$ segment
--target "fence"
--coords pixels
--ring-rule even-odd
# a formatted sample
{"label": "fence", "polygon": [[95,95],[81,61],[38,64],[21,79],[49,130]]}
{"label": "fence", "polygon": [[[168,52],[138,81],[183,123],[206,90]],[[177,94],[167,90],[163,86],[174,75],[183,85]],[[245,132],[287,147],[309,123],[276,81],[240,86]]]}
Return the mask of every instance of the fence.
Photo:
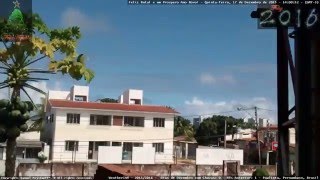
{"label": "fence", "polygon": [[[95,146],[90,146],[88,141],[80,141],[74,146],[67,146],[66,142],[55,142],[50,148],[49,162],[69,162],[73,163],[82,162],[98,162],[98,155],[99,153],[98,148],[102,146],[103,147],[107,146],[108,147],[121,147],[122,155],[121,156],[122,163],[126,163],[130,164],[134,163],[133,158],[138,155],[134,153],[133,148],[137,148],[134,146],[129,147],[127,146],[123,146],[123,143],[116,146],[112,146],[111,144]],[[161,152],[154,153],[153,157],[156,163],[166,163],[170,164],[174,163],[175,153],[172,142],[171,143],[171,148],[165,148],[165,146],[158,148],[154,148]],[[143,143],[143,148],[153,148],[152,143]]]}
{"label": "fence", "polygon": [[35,163],[37,164],[27,163],[28,164],[21,163],[17,168],[16,175],[19,176],[48,176],[46,177],[53,176],[92,176],[96,173],[97,165],[98,164],[92,163],[76,163],[72,164],[60,163]]}

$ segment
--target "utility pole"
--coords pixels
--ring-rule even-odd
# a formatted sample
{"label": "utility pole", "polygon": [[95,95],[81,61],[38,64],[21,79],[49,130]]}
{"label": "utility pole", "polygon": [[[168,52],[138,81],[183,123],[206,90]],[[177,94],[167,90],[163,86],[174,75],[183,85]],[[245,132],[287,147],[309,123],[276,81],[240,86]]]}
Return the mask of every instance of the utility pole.
{"label": "utility pole", "polygon": [[258,117],[257,112],[257,108],[256,106],[254,107],[255,113],[256,128],[256,133],[258,148],[259,163],[260,166],[261,164],[261,150],[259,137],[259,133],[258,128],[259,130],[258,123]]}
{"label": "utility pole", "polygon": [[225,125],[224,138],[224,149],[226,149],[227,145],[226,147],[227,142],[226,144],[226,139],[227,125],[227,119],[225,119]]}
{"label": "utility pole", "polygon": [[267,119],[267,144],[268,152],[270,149],[270,128],[269,119]]}

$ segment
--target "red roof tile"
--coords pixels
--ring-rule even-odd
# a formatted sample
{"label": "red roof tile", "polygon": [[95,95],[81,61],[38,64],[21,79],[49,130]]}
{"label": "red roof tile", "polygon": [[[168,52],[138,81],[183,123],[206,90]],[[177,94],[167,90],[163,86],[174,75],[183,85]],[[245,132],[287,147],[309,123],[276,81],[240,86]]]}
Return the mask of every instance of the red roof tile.
{"label": "red roof tile", "polygon": [[177,114],[179,113],[170,108],[163,106],[140,105],[132,105],[116,103],[108,103],[88,102],[73,101],[65,100],[60,100],[52,99],[48,101],[51,107],[69,108],[90,109],[113,110],[126,111],[150,112],[167,113],[172,113]]}

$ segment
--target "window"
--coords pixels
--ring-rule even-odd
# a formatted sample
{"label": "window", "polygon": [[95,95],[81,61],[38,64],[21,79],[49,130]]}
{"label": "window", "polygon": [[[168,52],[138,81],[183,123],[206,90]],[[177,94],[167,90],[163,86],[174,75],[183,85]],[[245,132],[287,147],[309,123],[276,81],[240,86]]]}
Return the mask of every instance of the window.
{"label": "window", "polygon": [[163,118],[154,118],[153,121],[153,127],[165,127],[165,119]]}
{"label": "window", "polygon": [[82,96],[76,95],[75,97],[75,101],[87,101],[87,97],[86,96]]}
{"label": "window", "polygon": [[131,126],[140,127],[144,127],[144,117],[133,117],[125,116],[124,119],[124,126]]}
{"label": "window", "polygon": [[112,142],[112,146],[121,146],[121,142]]}
{"label": "window", "polygon": [[101,146],[110,146],[110,142],[108,141],[98,141],[96,142],[95,143],[95,151],[98,151],[98,147]]}
{"label": "window", "polygon": [[99,115],[90,115],[90,125],[111,125],[111,116]]}
{"label": "window", "polygon": [[153,147],[155,147],[155,152],[158,153],[163,153],[164,151],[164,143],[153,143]]}
{"label": "window", "polygon": [[78,151],[78,141],[66,141],[65,144],[65,150],[68,151]]}
{"label": "window", "polygon": [[80,114],[67,114],[67,123],[72,124],[80,124]]}
{"label": "window", "polygon": [[51,114],[50,117],[50,122],[53,123],[54,119],[54,114]]}

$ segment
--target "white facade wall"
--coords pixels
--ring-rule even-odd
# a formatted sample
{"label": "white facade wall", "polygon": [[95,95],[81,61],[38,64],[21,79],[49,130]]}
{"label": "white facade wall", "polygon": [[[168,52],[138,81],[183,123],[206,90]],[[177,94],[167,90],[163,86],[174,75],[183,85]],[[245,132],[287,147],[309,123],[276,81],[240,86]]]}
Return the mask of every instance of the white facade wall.
{"label": "white facade wall", "polygon": [[295,144],[296,141],[295,128],[289,128],[289,144]]}
{"label": "white facade wall", "polygon": [[143,105],[143,92],[142,90],[128,89],[130,90],[126,90],[123,94],[123,103],[128,104],[134,104],[134,100],[133,102],[132,99],[137,99],[141,101],[141,105]]}
{"label": "white facade wall", "polygon": [[70,95],[70,91],[51,91],[51,89],[48,93],[48,99],[58,99],[65,100],[69,100],[71,99]]}
{"label": "white facade wall", "polygon": [[222,165],[224,160],[236,160],[240,161],[240,165],[243,165],[243,150],[241,149],[231,149],[211,148],[197,148],[196,153],[196,164],[199,165]]}
{"label": "white facade wall", "polygon": [[71,93],[71,99],[74,100],[76,95],[79,96],[86,96],[87,98],[87,103],[89,100],[89,87],[87,86],[78,86],[74,85],[71,89],[70,95]]}
{"label": "white facade wall", "polygon": [[[144,147],[152,147],[152,143],[160,143],[164,142],[164,153],[156,153],[156,162],[161,163],[173,163],[173,139],[174,115],[157,113],[130,112],[118,111],[96,110],[91,110],[69,109],[63,108],[61,109],[54,109],[55,117],[54,123],[55,128],[50,128],[55,131],[47,134],[53,138],[53,161],[88,161],[88,155],[89,141],[100,141],[133,142],[142,142]],[[90,125],[90,114],[121,116],[134,116],[145,117],[145,127],[112,126],[100,125]],[[74,153],[65,150],[65,141],[69,140],[79,141],[79,148],[75,155]],[[80,124],[66,124],[66,117],[67,113],[80,113]],[[153,117],[158,117],[165,118],[165,127],[153,127]]]}

